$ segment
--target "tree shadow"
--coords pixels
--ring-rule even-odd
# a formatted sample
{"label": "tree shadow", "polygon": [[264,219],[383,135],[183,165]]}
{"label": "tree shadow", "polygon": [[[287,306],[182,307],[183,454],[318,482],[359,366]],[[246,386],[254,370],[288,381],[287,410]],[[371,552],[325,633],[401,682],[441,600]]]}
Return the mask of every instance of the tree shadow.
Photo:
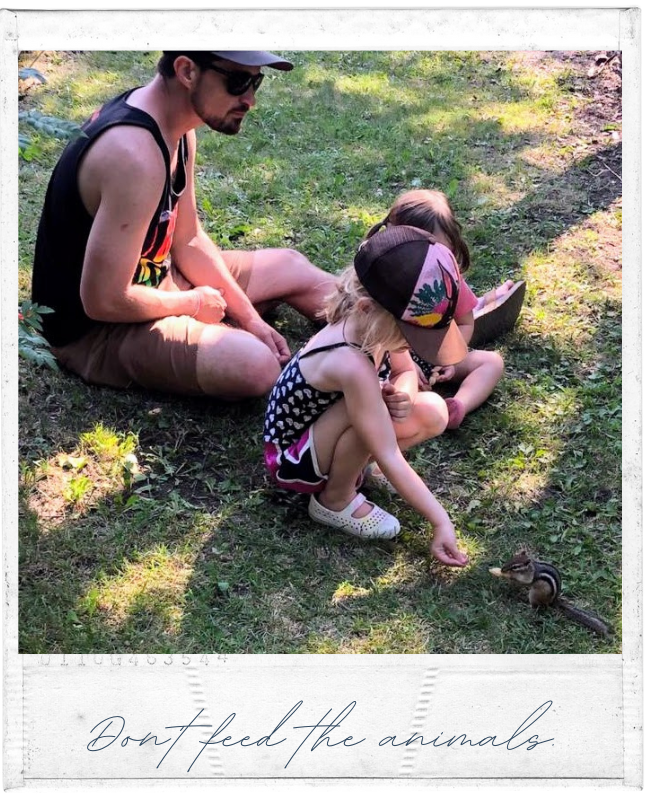
{"label": "tree shadow", "polygon": [[[283,503],[267,486],[259,449],[264,400],[233,404],[89,387],[71,376],[36,372],[21,375],[21,460],[26,465],[77,449],[81,435],[97,424],[138,435],[138,456],[150,477],[142,494],[111,492],[94,507],[45,527],[21,494],[20,621],[23,653],[46,645],[61,652],[83,652],[100,644],[103,652],[263,652],[376,651],[405,641],[395,633],[401,624],[426,652],[448,652],[451,629],[457,652],[501,652],[521,636],[521,652],[607,652],[586,633],[567,640],[565,623],[545,618],[531,622],[486,577],[485,568],[508,556],[521,539],[564,569],[570,590],[607,616],[615,616],[620,596],[611,593],[620,559],[615,532],[619,510],[617,478],[600,437],[600,411],[613,416],[618,364],[612,355],[617,335],[603,316],[586,347],[579,351],[556,337],[515,332],[502,343],[510,373],[493,398],[459,431],[422,448],[418,456],[426,480],[476,542],[477,553],[470,571],[427,573],[427,532],[413,514],[397,504],[406,521],[407,537],[394,547],[354,542],[310,523],[302,499]],[[433,61],[427,84],[411,86],[411,95],[377,103],[376,96],[345,88],[331,73],[363,69],[362,54],[323,54],[323,75],[305,79],[302,90],[277,82],[277,93],[294,92],[295,100],[284,130],[270,107],[253,119],[249,138],[227,143],[240,163],[274,162],[277,176],[262,187],[277,206],[283,182],[336,144],[337,151],[319,172],[322,193],[338,199],[312,208],[315,189],[306,192],[301,215],[285,223],[311,258],[329,248],[332,264],[347,259],[366,228],[341,214],[341,206],[379,209],[378,185],[389,186],[396,194],[416,180],[440,189],[463,185],[456,204],[478,264],[470,279],[485,289],[509,267],[619,200],[621,145],[599,145],[561,171],[530,166],[534,182],[517,200],[497,209],[480,205],[480,191],[470,180],[478,169],[500,175],[510,161],[546,139],[544,132],[506,132],[495,119],[476,120],[464,112],[479,94],[484,104],[527,100],[529,93],[504,71],[465,71],[466,89],[456,92],[458,58],[445,67]],[[535,430],[516,414],[523,382],[537,392],[541,404],[549,394],[571,390],[573,405],[549,427],[566,445],[539,466],[540,480],[529,490],[519,485],[501,496],[494,488],[499,476],[535,459]],[[129,595],[102,607],[102,586],[120,581],[125,569],[179,552],[192,553],[180,585],[137,582]],[[447,92],[453,92],[460,110],[441,130],[427,129],[428,142],[415,140],[423,115],[448,109]],[[277,321],[294,346],[309,335],[308,326],[283,311]],[[326,135],[305,137],[300,118],[316,112],[329,121]],[[272,140],[258,144],[272,130],[293,144],[294,163],[274,155]],[[393,81],[394,57],[386,53],[368,80]],[[345,104],[356,108],[357,120],[344,125],[335,112]],[[584,370],[595,370],[605,351],[609,352],[599,379],[590,381]],[[291,189],[302,192],[313,174],[307,169]],[[203,139],[205,158],[221,151],[224,137],[216,148]],[[272,202],[259,192],[255,206],[264,212]],[[409,62],[414,75],[422,71],[422,53]],[[486,454],[481,474],[474,474],[480,449]],[[481,511],[467,510],[469,492]],[[582,454],[572,447],[577,434]],[[400,80],[408,80],[409,61]]]}
{"label": "tree shadow", "polygon": [[[396,545],[356,542],[315,525],[307,518],[304,498],[285,499],[267,488],[251,423],[261,412],[226,407],[217,414],[203,402],[149,397],[161,410],[140,433],[140,453],[163,440],[173,477],[185,462],[206,457],[222,488],[202,495],[188,475],[154,486],[142,508],[125,506],[125,496],[114,492],[85,513],[44,530],[21,495],[21,625],[24,653],[48,641],[54,652],[104,652],[396,652],[396,647],[408,652],[499,652],[499,641],[510,642],[518,630],[526,633],[520,652],[611,652],[612,645],[595,640],[586,632],[572,631],[567,646],[567,622],[552,615],[531,615],[519,599],[487,578],[487,568],[507,559],[522,542],[562,569],[572,596],[613,620],[618,597],[601,598],[593,587],[594,574],[611,588],[621,556],[611,532],[621,520],[616,475],[612,473],[611,452],[602,453],[600,413],[614,413],[616,365],[611,363],[596,385],[576,370],[589,358],[612,350],[618,335],[604,319],[581,360],[552,339],[513,334],[505,342],[511,378],[460,430],[426,446],[414,457],[423,478],[453,515],[458,529],[472,531],[478,513],[467,509],[468,493],[479,506],[483,540],[469,571],[428,573],[426,535],[420,520],[398,500],[390,509],[404,519],[406,539]],[[512,472],[520,444],[532,440],[531,423],[514,415],[521,379],[542,392],[572,390],[574,407],[546,429],[551,439],[560,433],[566,444],[553,458],[533,493],[494,494],[497,476]],[[192,551],[192,566],[181,587],[137,582],[126,600],[104,607],[92,598],[108,582],[119,583],[127,565],[139,565],[162,545],[167,553]],[[120,411],[107,401],[103,420],[118,421],[133,404],[133,398]],[[472,473],[480,448],[490,453],[478,476]],[[224,444],[220,457],[206,456],[211,438]],[[65,573],[52,575],[52,564],[65,562]],[[179,447],[171,447],[178,438],[181,418],[185,427]],[[572,450],[573,437],[579,434],[581,453]],[[170,491],[189,504],[171,502]],[[61,440],[69,444],[73,437],[68,428]],[[455,476],[450,486],[443,477],[452,470]],[[454,649],[450,651],[450,631],[455,631]],[[166,416],[170,426],[156,427]],[[486,603],[476,606],[477,592]],[[241,458],[242,446],[252,448]]]}

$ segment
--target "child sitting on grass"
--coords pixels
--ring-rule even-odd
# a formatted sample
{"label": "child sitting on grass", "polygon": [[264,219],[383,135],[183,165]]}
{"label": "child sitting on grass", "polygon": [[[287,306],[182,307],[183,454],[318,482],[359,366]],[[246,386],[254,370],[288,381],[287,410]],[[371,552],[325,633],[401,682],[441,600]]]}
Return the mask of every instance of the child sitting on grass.
{"label": "child sitting on grass", "polygon": [[[438,383],[451,382],[458,385],[455,395],[445,400],[448,407],[448,429],[455,429],[459,427],[467,414],[478,407],[490,396],[504,372],[504,361],[498,352],[472,349],[460,363],[453,365],[443,365],[438,361],[427,362],[414,354],[414,360],[421,371],[420,388],[428,388]],[[397,198],[384,220],[369,230],[367,239],[386,227],[407,225],[417,227],[433,234],[437,240],[448,247],[454,255],[462,274],[470,267],[470,254],[447,197],[440,191],[420,189],[406,192]],[[475,316],[484,311],[483,305],[494,305],[495,300],[508,299],[507,295],[514,291],[518,292],[515,302],[523,300],[523,283],[515,285],[510,279],[484,298],[478,299],[461,276],[458,302],[454,318],[465,340],[469,344],[473,334]],[[519,313],[517,307],[514,317]]]}
{"label": "child sitting on grass", "polygon": [[[308,510],[311,519],[361,538],[394,538],[401,530],[397,519],[359,494],[371,457],[404,500],[425,517],[433,527],[431,554],[442,563],[453,566],[465,566],[468,557],[458,550],[454,528],[444,509],[405,459],[401,451],[443,432],[449,422],[446,404],[436,393],[418,391],[418,377],[409,353],[409,347],[427,361],[449,366],[462,360],[467,354],[466,342],[452,318],[458,301],[460,274],[452,252],[429,233],[409,226],[392,226],[363,242],[324,310],[328,324],[297,352],[285,367],[270,395],[264,425],[265,464],[278,487],[311,494]],[[390,359],[389,380],[380,383],[380,372]]]}

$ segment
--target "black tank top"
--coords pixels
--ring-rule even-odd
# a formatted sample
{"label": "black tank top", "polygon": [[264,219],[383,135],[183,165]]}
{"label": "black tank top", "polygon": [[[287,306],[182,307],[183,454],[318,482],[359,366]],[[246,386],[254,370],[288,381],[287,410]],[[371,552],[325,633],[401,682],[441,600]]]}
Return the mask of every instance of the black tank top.
{"label": "black tank top", "polygon": [[108,128],[118,125],[134,125],[149,130],[159,146],[165,161],[167,178],[158,206],[149,225],[138,262],[134,267],[133,282],[155,287],[159,285],[169,269],[171,244],[176,221],[178,200],[186,185],[187,140],[184,135],[179,143],[176,172],[173,181],[170,175],[170,159],[168,150],[157,123],[149,114],[125,103],[134,88],[107,102],[84,123],[81,135],[66,146],[53,172],[47,190],[36,242],[32,282],[32,302],[51,307],[55,313],[43,315],[43,333],[52,346],[62,346],[80,338],[96,324],[84,312],[80,297],[80,283],[86,247],[93,220],[84,207],[78,188],[77,174],[80,161],[90,145]]}

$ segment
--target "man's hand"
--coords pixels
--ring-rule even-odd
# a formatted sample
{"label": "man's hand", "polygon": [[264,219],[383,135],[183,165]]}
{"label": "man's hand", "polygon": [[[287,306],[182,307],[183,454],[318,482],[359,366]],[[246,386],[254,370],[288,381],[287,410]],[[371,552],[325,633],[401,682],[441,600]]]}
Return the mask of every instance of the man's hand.
{"label": "man's hand", "polygon": [[391,417],[398,420],[407,418],[411,412],[413,404],[409,394],[399,390],[392,384],[387,382],[382,385],[382,396],[389,412]]}
{"label": "man's hand", "polygon": [[193,316],[197,321],[209,324],[213,324],[221,322],[225,315],[227,304],[220,290],[209,286],[199,286],[191,290],[197,297],[197,303],[196,310]]}
{"label": "man's hand", "polygon": [[281,365],[287,364],[291,356],[289,348],[284,338],[272,327],[259,318],[252,320],[244,326],[246,330],[268,346]]}

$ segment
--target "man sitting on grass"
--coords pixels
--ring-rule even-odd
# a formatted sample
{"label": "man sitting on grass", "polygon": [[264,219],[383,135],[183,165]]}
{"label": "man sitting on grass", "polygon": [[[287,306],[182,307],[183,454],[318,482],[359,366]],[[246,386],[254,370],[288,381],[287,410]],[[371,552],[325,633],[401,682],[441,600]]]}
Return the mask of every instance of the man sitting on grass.
{"label": "man sitting on grass", "polygon": [[226,135],[237,134],[263,79],[262,66],[288,71],[294,66],[275,54],[260,51],[164,52],[156,75],[147,85],[128,91],[103,105],[83,126],[83,134],[66,147],[51,177],[38,230],[32,282],[32,300],[55,310],[44,318],[44,333],[60,363],[91,383],[122,387],[133,385],[184,394],[203,394],[229,399],[266,395],[291,355],[284,338],[261,318],[258,312],[278,301],[285,301],[312,319],[336,281],[294,250],[221,251],[205,233],[197,216],[194,181],[196,128],[203,124]]}

